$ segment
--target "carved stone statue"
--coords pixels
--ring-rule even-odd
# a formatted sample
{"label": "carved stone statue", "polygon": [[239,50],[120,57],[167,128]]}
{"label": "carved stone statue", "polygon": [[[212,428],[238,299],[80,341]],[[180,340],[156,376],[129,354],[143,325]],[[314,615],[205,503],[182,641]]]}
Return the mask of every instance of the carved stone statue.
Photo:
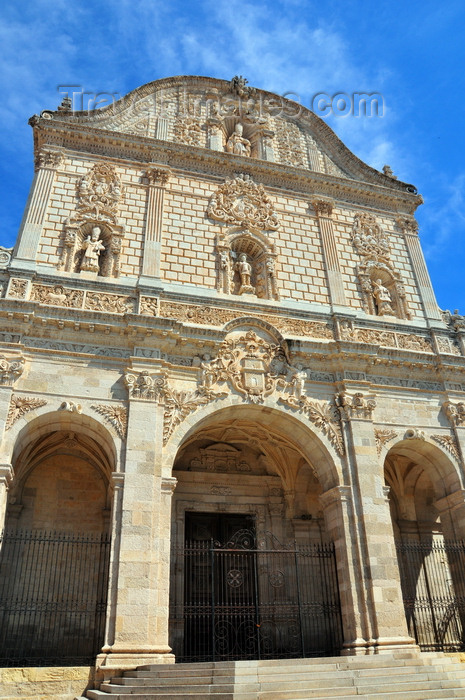
{"label": "carved stone statue", "polygon": [[373,296],[375,300],[377,308],[378,314],[379,316],[388,315],[395,315],[392,304],[392,298],[390,293],[388,289],[382,284],[382,280],[379,278],[373,282]]}
{"label": "carved stone statue", "polygon": [[289,381],[293,396],[297,399],[301,399],[304,394],[305,388],[305,383],[307,379],[307,370],[303,368],[302,364],[296,364],[295,367],[291,367],[291,377]]}
{"label": "carved stone statue", "polygon": [[251,144],[249,140],[243,137],[243,127],[241,123],[236,123],[235,129],[233,133],[229,138],[226,145],[226,151],[235,155],[247,156],[251,156]]}
{"label": "carved stone statue", "polygon": [[96,225],[92,230],[91,235],[88,235],[82,246],[85,252],[81,263],[80,270],[84,271],[99,272],[99,257],[101,252],[105,250],[105,247],[99,237],[101,233],[101,229]]}
{"label": "carved stone statue", "polygon": [[235,263],[234,269],[239,273],[241,285],[239,290],[239,294],[249,293],[253,294],[255,293],[255,289],[251,284],[252,265],[248,262],[246,253],[240,254],[238,262]]}

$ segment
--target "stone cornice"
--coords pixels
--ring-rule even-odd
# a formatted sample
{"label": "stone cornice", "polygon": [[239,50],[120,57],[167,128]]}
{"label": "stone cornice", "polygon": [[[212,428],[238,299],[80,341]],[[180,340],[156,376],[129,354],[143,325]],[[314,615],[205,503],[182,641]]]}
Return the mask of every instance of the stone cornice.
{"label": "stone cornice", "polygon": [[34,124],[36,153],[45,146],[56,146],[100,159],[105,156],[113,160],[123,159],[141,164],[141,169],[150,165],[151,161],[176,169],[189,169],[222,179],[236,172],[249,174],[269,188],[279,188],[280,193],[288,191],[307,197],[331,197],[338,200],[385,209],[412,215],[422,201],[420,196],[407,191],[408,184],[402,189],[394,189],[383,184],[350,179],[262,160],[245,158],[204,148],[101,129],[82,124],[37,118]]}

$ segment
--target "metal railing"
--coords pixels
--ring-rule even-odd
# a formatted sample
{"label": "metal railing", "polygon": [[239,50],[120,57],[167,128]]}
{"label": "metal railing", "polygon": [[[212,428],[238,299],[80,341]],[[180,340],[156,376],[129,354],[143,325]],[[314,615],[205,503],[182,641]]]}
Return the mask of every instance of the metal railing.
{"label": "metal railing", "polygon": [[444,541],[436,539],[428,542],[404,541],[396,543],[406,619],[409,631],[423,651],[460,651],[465,649],[465,542]]}
{"label": "metal railing", "polygon": [[172,644],[178,661],[190,661],[285,658],[334,655],[339,654],[342,644],[341,612],[338,589],[334,548],[332,544],[308,546],[282,545],[269,532],[257,539],[252,531],[240,531],[224,545],[214,541],[188,541],[176,555],[181,558],[184,581],[184,600],[171,606]]}
{"label": "metal railing", "polygon": [[107,599],[110,541],[108,535],[36,531],[10,530],[0,535],[0,666],[83,665],[92,664],[103,643]]}

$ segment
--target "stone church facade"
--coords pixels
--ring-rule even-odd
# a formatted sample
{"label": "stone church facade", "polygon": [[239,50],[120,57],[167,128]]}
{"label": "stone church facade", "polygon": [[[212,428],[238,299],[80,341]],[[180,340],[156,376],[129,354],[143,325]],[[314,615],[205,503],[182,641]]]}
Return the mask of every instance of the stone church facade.
{"label": "stone church facade", "polygon": [[[10,558],[7,545],[16,533],[50,533],[69,544],[77,533],[90,541],[107,543],[99,572],[80,576],[77,596],[87,578],[104,600],[103,623],[95,635],[97,665],[102,672],[188,657],[187,591],[212,569],[188,564],[186,553],[194,548],[240,550],[235,531],[249,532],[257,558],[267,537],[294,551],[334,552],[334,578],[320,586],[334,589],[339,617],[330,634],[337,641],[321,653],[368,654],[411,648],[461,648],[463,611],[459,606],[421,621],[406,606],[408,578],[400,563],[409,546],[420,545],[421,561],[414,574],[413,595],[433,597],[425,563],[434,548],[465,539],[465,322],[461,315],[439,311],[422,253],[414,213],[422,200],[413,186],[397,180],[387,166],[382,174],[357,159],[319,117],[290,101],[248,86],[245,81],[186,77],[160,80],[137,89],[111,107],[88,114],[72,112],[68,102],[32,118],[36,171],[15,248],[0,250],[0,344],[0,520],[5,529],[0,584],[9,592],[2,610],[5,649],[18,658],[42,658],[36,666],[50,666],[46,652],[23,640],[38,630],[10,605],[16,594],[27,602],[26,579],[51,591],[50,604],[59,597],[52,573],[58,571],[69,588],[79,568],[77,555],[61,553],[46,574],[51,553],[26,560],[24,542]],[[276,603],[290,569],[287,563],[272,572],[260,564],[248,594],[255,609],[262,579],[268,576]],[[50,607],[48,633],[63,647],[76,636],[80,623]],[[448,589],[459,600],[463,580],[446,547],[442,562]],[[244,590],[244,565],[229,566],[224,585]],[[200,641],[191,658],[208,658],[215,652]],[[263,643],[260,617],[251,654],[258,654]],[[195,634],[212,634],[212,627],[200,625]],[[292,656],[289,641],[275,650]],[[421,627],[434,627],[432,642]]]}

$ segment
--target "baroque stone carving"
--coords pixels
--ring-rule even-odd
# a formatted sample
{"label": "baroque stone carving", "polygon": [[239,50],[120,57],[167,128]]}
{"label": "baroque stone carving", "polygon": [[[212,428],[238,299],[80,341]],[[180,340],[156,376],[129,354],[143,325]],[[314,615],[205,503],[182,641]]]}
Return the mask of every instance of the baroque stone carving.
{"label": "baroque stone carving", "polygon": [[64,156],[63,152],[59,151],[41,150],[35,158],[35,170],[38,170],[40,168],[45,168],[56,169],[61,166],[64,160]]}
{"label": "baroque stone carving", "polygon": [[80,290],[66,288],[61,285],[48,286],[44,285],[33,284],[30,299],[32,301],[36,301],[46,305],[59,306],[63,306],[69,308],[82,308],[84,296],[84,292]]}
{"label": "baroque stone carving", "polygon": [[8,296],[12,298],[24,299],[26,296],[27,288],[28,284],[28,280],[23,279],[11,278],[8,292]]}
{"label": "baroque stone carving", "polygon": [[164,168],[159,168],[151,167],[146,169],[144,173],[145,177],[151,185],[158,185],[162,187],[166,186],[168,182],[171,175],[171,170]]}
{"label": "baroque stone carving", "polygon": [[352,242],[363,259],[357,270],[361,288],[364,309],[367,313],[380,316],[392,315],[401,318],[410,318],[406,297],[406,293],[400,273],[396,271],[391,259],[391,248],[389,238],[376,221],[375,217],[367,213],[360,213],[355,216],[352,232]]}
{"label": "baroque stone carving", "polygon": [[8,359],[4,356],[0,356],[0,385],[12,386],[15,381],[20,377],[24,370],[25,360],[21,357]]}
{"label": "baroque stone carving", "polygon": [[[173,318],[182,322],[211,325],[219,327],[230,321],[240,318],[240,312],[221,308],[160,301],[160,316],[169,318]],[[263,314],[248,314],[248,318],[255,318],[268,323],[284,334],[325,339],[333,339],[333,332],[330,324],[328,323],[288,318]]]}
{"label": "baroque stone carving", "polygon": [[445,401],[442,406],[443,410],[449,421],[453,426],[460,426],[465,425],[465,403],[459,402],[455,404],[450,401]]}
{"label": "baroque stone carving", "polygon": [[118,222],[118,212],[124,193],[121,181],[113,166],[107,163],[96,163],[78,183],[77,189],[78,203],[76,209],[66,221],[59,269],[76,272],[83,271],[97,273],[103,276],[119,276],[121,245],[124,229]]}
{"label": "baroque stone carving", "polygon": [[61,409],[59,410],[64,410],[70,412],[74,412],[80,414],[82,413],[82,408],[81,404],[77,404],[73,402],[69,401],[63,401],[59,408]]}
{"label": "baroque stone carving", "polygon": [[48,339],[25,336],[23,339],[25,346],[41,349],[57,351],[63,353],[80,353],[97,356],[121,358],[129,358],[132,351],[119,347],[112,347],[69,342],[55,341]]}
{"label": "baroque stone carving", "polygon": [[112,294],[106,294],[94,292],[87,292],[85,303],[85,308],[96,311],[115,313],[130,313],[135,311],[136,301],[133,297]]}
{"label": "baroque stone carving", "polygon": [[174,140],[187,145],[194,146],[204,146],[205,136],[199,119],[191,115],[187,115],[185,116],[178,116],[174,124],[173,130],[174,136]]}
{"label": "baroque stone carving", "polygon": [[0,246],[0,269],[6,269],[11,261],[12,254],[13,252],[13,248],[6,248],[2,246]]}
{"label": "baroque stone carving", "polygon": [[420,429],[416,428],[411,428],[406,431],[403,438],[409,440],[416,439],[423,441],[426,439],[426,435],[424,431]]}
{"label": "baroque stone carving", "polygon": [[252,231],[276,231],[279,227],[279,220],[271,202],[262,185],[255,183],[249,175],[242,174],[232,179],[227,178],[212,197],[207,210],[208,216],[215,220],[223,223],[237,225]]}
{"label": "baroque stone carving", "polygon": [[205,448],[199,448],[199,456],[191,460],[189,470],[199,470],[213,472],[251,472],[251,467],[242,457],[241,451],[231,445],[223,443],[215,443]]}
{"label": "baroque stone carving", "polygon": [[140,301],[140,314],[144,315],[153,316],[158,316],[158,297],[153,297],[141,296]]}
{"label": "baroque stone carving", "polygon": [[226,152],[231,154],[249,157],[251,154],[251,142],[243,136],[243,126],[239,121],[235,126],[234,131],[228,139],[225,148]]}
{"label": "baroque stone carving", "polygon": [[250,97],[254,95],[256,91],[255,89],[247,85],[248,80],[241,76],[235,75],[231,80],[229,86],[232,93],[237,95],[242,98]]}
{"label": "baroque stone carving", "polygon": [[95,404],[90,407],[101,415],[115,430],[118,436],[123,440],[126,438],[127,430],[128,412],[126,408],[122,406],[118,406],[102,404]]}
{"label": "baroque stone carving", "polygon": [[160,375],[161,380],[160,393],[160,397],[164,405],[163,443],[166,444],[173,431],[186,417],[200,406],[208,404],[214,399],[226,396],[228,392],[220,391],[216,391],[200,386],[196,391],[178,391],[171,388],[168,384],[166,375]]}
{"label": "baroque stone carving", "polygon": [[13,394],[10,401],[10,403],[5,428],[6,430],[10,429],[17,420],[27,413],[35,409],[47,404],[47,400],[28,397],[20,397]]}
{"label": "baroque stone carving", "polygon": [[374,429],[376,445],[378,454],[380,455],[383,446],[398,436],[398,433],[393,430],[387,429]]}
{"label": "baroque stone carving", "polygon": [[365,397],[360,391],[351,396],[345,392],[341,392],[335,396],[336,403],[342,416],[349,418],[357,418],[372,419],[373,410],[376,406],[376,399],[372,396]]}
{"label": "baroque stone carving", "polygon": [[341,428],[334,407],[328,402],[312,400],[305,396],[297,397],[289,394],[289,396],[280,396],[279,401],[284,404],[303,413],[328,439],[339,455],[344,455],[344,448]]}
{"label": "baroque stone carving", "polygon": [[447,435],[442,435],[431,435],[431,438],[441,445],[444,449],[448,451],[457,461],[460,461],[460,456],[459,451],[456,440],[453,436]]}

